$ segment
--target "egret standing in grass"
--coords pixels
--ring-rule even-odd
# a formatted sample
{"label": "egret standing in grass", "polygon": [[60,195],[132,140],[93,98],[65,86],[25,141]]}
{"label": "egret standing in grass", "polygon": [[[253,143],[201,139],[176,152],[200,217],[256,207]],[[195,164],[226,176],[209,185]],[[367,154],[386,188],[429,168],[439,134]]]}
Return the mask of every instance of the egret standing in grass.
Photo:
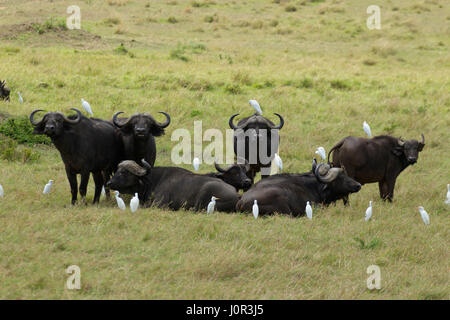
{"label": "egret standing in grass", "polygon": [[137,211],[139,206],[139,202],[138,193],[135,193],[135,196],[131,199],[130,204],[130,208],[133,213]]}
{"label": "egret standing in grass", "polygon": [[115,191],[115,197],[117,204],[120,209],[124,211],[125,209],[126,211],[126,206],[123,200],[119,196],[119,191]]}
{"label": "egret standing in grass", "polygon": [[307,217],[310,219],[312,219],[312,208],[308,200],[307,203],[307,204],[305,209]]}
{"label": "egret standing in grass", "polygon": [[371,138],[371,136],[372,136],[370,127],[366,121],[364,121],[363,125],[363,129],[365,133],[366,133],[369,138]]}
{"label": "egret standing in grass", "polygon": [[447,184],[447,196],[446,194],[447,199],[445,201],[446,204],[450,204],[450,184]]}
{"label": "egret standing in grass", "polygon": [[217,198],[213,196],[212,196],[211,200],[208,205],[207,208],[207,214],[209,214],[213,213],[215,208],[216,203],[217,202],[215,201],[219,199]]}
{"label": "egret standing in grass", "polygon": [[324,160],[326,159],[326,152],[324,148],[320,146],[320,148],[319,146],[315,152],[317,154]]}
{"label": "egret standing in grass", "polygon": [[255,111],[261,115],[263,114],[262,111],[262,110],[259,104],[256,100],[249,100],[250,105],[255,109]]}
{"label": "egret standing in grass", "polygon": [[53,180],[49,180],[49,181],[45,186],[43,190],[43,194],[49,194],[54,181]]}
{"label": "egret standing in grass", "polygon": [[195,157],[193,160],[193,166],[195,171],[198,171],[199,169],[200,161],[198,157]]}
{"label": "egret standing in grass", "polygon": [[259,208],[257,204],[257,200],[254,200],[254,203],[252,208],[252,212],[255,219],[257,219],[259,215]]}
{"label": "egret standing in grass", "polygon": [[427,225],[431,224],[430,223],[430,219],[428,214],[421,205],[420,207],[419,205],[419,211],[421,215],[423,222]]}
{"label": "egret standing in grass", "polygon": [[4,190],[1,184],[0,185],[0,198],[3,198],[4,196]]}
{"label": "egret standing in grass", "polygon": [[23,104],[24,101],[20,93],[20,92],[17,93],[19,98],[19,103]]}
{"label": "egret standing in grass", "polygon": [[82,104],[82,106],[87,113],[92,116],[93,116],[93,114],[90,104],[82,98],[81,100]]}
{"label": "egret standing in grass", "polygon": [[371,218],[372,214],[372,201],[369,201],[369,206],[366,210],[365,215],[365,221],[367,221]]}
{"label": "egret standing in grass", "polygon": [[283,163],[281,158],[276,152],[274,155],[274,159],[275,163],[278,167],[280,171],[283,169]]}

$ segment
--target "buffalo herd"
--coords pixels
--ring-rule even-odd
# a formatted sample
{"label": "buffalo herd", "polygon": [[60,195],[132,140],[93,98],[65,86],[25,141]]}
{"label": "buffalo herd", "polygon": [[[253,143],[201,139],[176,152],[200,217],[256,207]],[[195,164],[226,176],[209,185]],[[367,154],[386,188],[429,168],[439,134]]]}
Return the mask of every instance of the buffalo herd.
{"label": "buffalo herd", "polygon": [[[84,203],[90,174],[92,173],[95,185],[94,203],[98,203],[103,187],[109,200],[111,188],[125,194],[137,194],[144,207],[154,206],[176,210],[182,208],[197,211],[205,210],[213,196],[217,198],[215,210],[227,212],[251,212],[253,204],[257,200],[260,215],[280,213],[296,216],[304,215],[307,203],[328,205],[342,199],[347,205],[349,194],[358,192],[363,184],[378,182],[382,199],[392,201],[396,177],[408,166],[417,162],[419,152],[424,148],[424,135],[420,141],[383,136],[367,139],[355,137],[347,137],[335,145],[328,154],[328,163],[318,163],[314,158],[311,171],[303,173],[285,173],[270,175],[270,165],[278,149],[279,133],[285,123],[283,117],[275,113],[279,120],[278,125],[257,113],[234,124],[233,120],[238,114],[232,115],[229,121],[230,128],[234,130],[234,149],[237,161],[225,169],[215,162],[215,172],[199,174],[177,167],[155,167],[156,151],[155,138],[164,134],[164,129],[172,122],[168,113],[160,112],[167,119],[163,122],[158,122],[150,115],[143,113],[135,114],[127,118],[118,116],[124,112],[116,112],[110,120],[86,117],[77,108],[71,108],[77,114],[68,116],[58,112],[46,112],[40,120],[36,120],[36,114],[44,110],[34,110],[30,115],[30,121],[34,128],[34,134],[46,134],[58,150],[64,163],[71,190],[71,204],[77,203],[78,190]],[[258,149],[254,158],[249,150],[252,146],[263,147],[266,157],[260,158]],[[256,173],[261,171],[261,181],[254,183]],[[77,174],[82,176],[78,187]],[[0,94],[4,91],[4,82]]]}

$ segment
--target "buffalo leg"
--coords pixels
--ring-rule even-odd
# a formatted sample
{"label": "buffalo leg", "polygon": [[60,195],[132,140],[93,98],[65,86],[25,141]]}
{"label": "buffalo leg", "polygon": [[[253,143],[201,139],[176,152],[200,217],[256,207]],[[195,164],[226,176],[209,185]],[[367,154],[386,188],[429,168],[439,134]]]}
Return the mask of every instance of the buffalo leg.
{"label": "buffalo leg", "polygon": [[110,190],[109,186],[106,186],[106,181],[107,183],[110,178],[110,177],[112,174],[108,171],[104,171],[102,172],[103,178],[103,180],[105,191],[106,200],[110,201]]}
{"label": "buffalo leg", "polygon": [[348,206],[349,204],[349,196],[347,195],[346,197],[345,195],[342,199],[345,206]]}
{"label": "buffalo leg", "polygon": [[78,187],[77,184],[77,178],[75,173],[71,172],[70,168],[66,167],[66,174],[69,181],[70,186],[71,190],[72,199],[71,200],[72,205],[76,205],[75,204],[77,200]]}
{"label": "buffalo leg", "polygon": [[102,172],[95,172],[97,173],[93,173],[93,177],[95,185],[95,191],[94,198],[93,202],[94,204],[99,202],[99,199],[101,194],[102,188],[104,184],[104,180]]}
{"label": "buffalo leg", "polygon": [[388,200],[389,189],[388,188],[388,184],[385,180],[379,182],[379,187],[380,197],[384,200]]}
{"label": "buffalo leg", "polygon": [[82,172],[81,175],[81,179],[79,189],[80,194],[82,199],[81,199],[83,203],[86,203],[86,199],[87,187],[89,180],[90,172],[88,171],[86,172]]}
{"label": "buffalo leg", "polygon": [[396,179],[392,179],[392,180],[387,181],[387,191],[388,189],[387,196],[387,200],[392,203],[394,195],[394,191]]}

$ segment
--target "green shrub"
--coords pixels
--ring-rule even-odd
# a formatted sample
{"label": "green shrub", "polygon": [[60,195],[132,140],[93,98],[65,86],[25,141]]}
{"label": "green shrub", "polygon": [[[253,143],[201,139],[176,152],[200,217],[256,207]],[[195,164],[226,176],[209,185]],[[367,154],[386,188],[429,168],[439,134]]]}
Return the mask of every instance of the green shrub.
{"label": "green shrub", "polygon": [[29,147],[22,147],[18,145],[17,141],[0,134],[0,158],[9,161],[22,161],[23,163],[35,161],[39,159],[40,155],[39,153],[35,152]]}
{"label": "green shrub", "polygon": [[0,126],[0,133],[17,141],[18,143],[31,145],[40,144],[51,144],[51,140],[47,136],[43,135],[34,135],[33,132],[34,129],[29,120],[27,116],[18,116],[20,117],[10,118],[4,122]]}
{"label": "green shrub", "polygon": [[242,91],[241,87],[237,84],[227,84],[225,87],[225,92],[232,94],[240,94]]}

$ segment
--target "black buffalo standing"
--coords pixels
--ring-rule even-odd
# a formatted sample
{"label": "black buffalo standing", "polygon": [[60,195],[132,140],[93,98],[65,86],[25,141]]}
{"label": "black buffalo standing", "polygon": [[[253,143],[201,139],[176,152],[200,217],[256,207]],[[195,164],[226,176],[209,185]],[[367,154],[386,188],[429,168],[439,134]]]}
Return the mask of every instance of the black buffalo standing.
{"label": "black buffalo standing", "polygon": [[142,164],[140,159],[145,159],[153,167],[156,157],[156,147],[154,138],[164,134],[164,130],[170,123],[170,116],[164,112],[159,112],[166,116],[166,121],[163,123],[158,123],[152,116],[145,114],[135,114],[128,118],[117,118],[122,112],[116,112],[113,116],[112,123],[120,129],[122,135],[123,143],[125,150],[125,159],[132,160]]}
{"label": "black buffalo standing", "polygon": [[6,80],[4,81],[0,81],[0,99],[8,101],[10,101],[10,90],[6,85]]}
{"label": "black buffalo standing", "polygon": [[296,216],[305,214],[306,203],[309,201],[311,205],[316,204],[323,204],[327,205],[360,190],[361,186],[359,183],[346,175],[343,169],[339,168],[331,168],[326,164],[317,164],[314,158],[312,172],[297,174],[281,174],[273,175],[253,185],[248,191],[243,194],[236,207],[237,211],[251,212],[255,200],[257,200],[260,215],[264,215],[276,213],[290,214]]}
{"label": "black buffalo standing", "polygon": [[234,212],[239,196],[234,187],[217,178],[193,173],[185,169],[176,167],[152,167],[146,161],[142,159],[143,167],[133,161],[124,161],[120,163],[116,172],[107,184],[112,189],[117,190],[121,193],[130,194],[138,193],[140,201],[147,206],[151,205],[176,210],[183,208],[187,210],[191,209],[195,211],[205,210],[211,200],[212,196],[219,198],[216,202],[216,211]]}
{"label": "black buffalo standing", "polygon": [[44,110],[34,110],[30,115],[30,121],[34,127],[34,134],[44,134],[50,137],[53,143],[58,150],[64,163],[66,172],[70,185],[72,197],[71,204],[75,204],[77,199],[78,185],[76,174],[81,174],[81,179],[79,191],[84,203],[90,174],[93,174],[95,185],[94,203],[99,201],[102,188],[105,182],[105,176],[110,176],[115,169],[123,156],[123,147],[119,132],[110,122],[94,118],[88,118],[82,115],[78,109],[72,107],[72,110],[76,111],[78,115],[67,117],[59,112],[47,112],[40,121],[34,121],[34,115],[38,112]]}
{"label": "black buffalo standing", "polygon": [[234,130],[234,152],[239,157],[245,158],[250,164],[250,170],[249,177],[253,180],[257,172],[261,171],[261,177],[264,178],[270,175],[270,171],[271,163],[278,148],[279,140],[278,130],[282,128],[284,124],[284,120],[282,116],[276,113],[280,120],[280,124],[276,125],[271,121],[255,112],[255,115],[241,119],[236,126],[232,121],[238,114],[234,114],[229,120],[229,127]]}
{"label": "black buffalo standing", "polygon": [[398,176],[408,166],[417,163],[419,152],[423,150],[425,144],[425,140],[423,134],[420,142],[416,140],[404,140],[390,136],[377,136],[371,139],[350,136],[345,138],[338,143],[329,151],[328,158],[328,162],[330,162],[330,154],[333,153],[332,166],[340,167],[344,167],[348,175],[357,181],[362,184],[378,182],[380,195],[381,199],[393,201],[395,183]]}

